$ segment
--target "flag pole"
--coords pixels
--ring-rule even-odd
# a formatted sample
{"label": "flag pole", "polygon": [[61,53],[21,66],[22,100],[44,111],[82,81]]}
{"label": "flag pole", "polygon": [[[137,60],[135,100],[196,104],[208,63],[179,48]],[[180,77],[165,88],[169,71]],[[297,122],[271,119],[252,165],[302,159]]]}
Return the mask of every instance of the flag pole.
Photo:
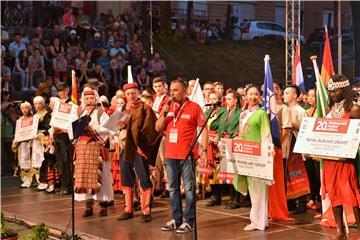
{"label": "flag pole", "polygon": [[338,3],[338,74],[342,74],[342,37],[341,20],[341,1],[339,0]]}

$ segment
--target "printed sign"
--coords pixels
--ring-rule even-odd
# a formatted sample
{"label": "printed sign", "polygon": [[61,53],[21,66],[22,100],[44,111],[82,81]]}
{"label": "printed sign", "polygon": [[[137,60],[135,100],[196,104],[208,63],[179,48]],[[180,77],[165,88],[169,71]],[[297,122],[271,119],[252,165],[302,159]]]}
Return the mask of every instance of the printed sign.
{"label": "printed sign", "polygon": [[73,104],[62,103],[60,102],[56,102],[54,106],[54,111],[53,109],[50,125],[56,128],[64,130],[68,130],[71,125],[72,121],[76,120],[77,119],[77,115],[76,113],[78,106]]}
{"label": "printed sign", "polygon": [[16,142],[20,142],[33,139],[34,138],[37,136],[38,122],[38,116],[36,115],[30,117],[18,119],[16,123],[15,136],[14,138]]}

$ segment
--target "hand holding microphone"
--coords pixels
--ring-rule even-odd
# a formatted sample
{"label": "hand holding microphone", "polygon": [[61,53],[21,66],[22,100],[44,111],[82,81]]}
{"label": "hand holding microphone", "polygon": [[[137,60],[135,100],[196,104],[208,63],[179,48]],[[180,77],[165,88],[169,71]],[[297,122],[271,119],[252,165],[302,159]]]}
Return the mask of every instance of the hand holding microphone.
{"label": "hand holding microphone", "polygon": [[166,117],[167,114],[169,110],[173,99],[171,98],[173,97],[169,97],[169,98],[166,105],[164,106],[162,112],[164,117]]}
{"label": "hand holding microphone", "polygon": [[212,103],[205,104],[205,106],[209,106],[216,107],[222,106],[222,103],[219,101],[215,102],[217,103],[211,104]]}

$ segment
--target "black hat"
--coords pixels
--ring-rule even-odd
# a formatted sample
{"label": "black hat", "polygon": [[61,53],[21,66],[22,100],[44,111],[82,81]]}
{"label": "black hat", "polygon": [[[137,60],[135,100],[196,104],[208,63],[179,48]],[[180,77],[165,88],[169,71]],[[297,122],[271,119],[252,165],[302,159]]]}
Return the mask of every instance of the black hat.
{"label": "black hat", "polygon": [[89,80],[88,78],[87,84],[84,85],[91,87],[92,88],[97,88],[102,86],[103,84],[103,82],[100,82],[98,79],[94,78],[90,78]]}
{"label": "black hat", "polygon": [[68,88],[67,84],[64,82],[62,82],[56,85],[56,87],[57,91],[61,91],[66,89],[67,88]]}

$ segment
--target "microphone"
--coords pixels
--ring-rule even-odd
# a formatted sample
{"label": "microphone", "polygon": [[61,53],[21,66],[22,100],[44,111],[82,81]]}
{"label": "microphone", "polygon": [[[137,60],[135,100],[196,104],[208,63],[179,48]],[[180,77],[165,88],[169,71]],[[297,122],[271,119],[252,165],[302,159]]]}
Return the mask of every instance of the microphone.
{"label": "microphone", "polygon": [[206,106],[210,106],[215,107],[222,106],[222,103],[219,101],[213,104],[209,103],[204,105]]}
{"label": "microphone", "polygon": [[167,103],[168,106],[170,106],[173,99],[172,97],[169,97]]}

